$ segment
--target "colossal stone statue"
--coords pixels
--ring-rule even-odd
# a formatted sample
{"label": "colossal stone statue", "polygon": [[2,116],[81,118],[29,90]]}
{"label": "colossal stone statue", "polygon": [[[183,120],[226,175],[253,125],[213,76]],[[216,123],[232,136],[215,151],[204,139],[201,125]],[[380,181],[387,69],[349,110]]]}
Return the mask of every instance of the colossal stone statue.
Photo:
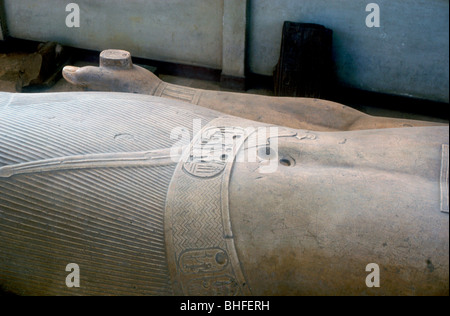
{"label": "colossal stone statue", "polygon": [[198,105],[225,113],[256,121],[299,129],[309,129],[319,131],[337,131],[420,126],[435,126],[439,124],[429,122],[370,116],[341,104],[324,100],[308,98],[278,97],[197,89],[166,83],[149,71],[133,64],[129,52],[121,50],[105,50],[100,55],[100,67],[87,66],[81,68],[67,65],[63,70],[63,76],[68,82],[91,90],[104,91],[127,92],[151,95],[174,99]]}
{"label": "colossal stone statue", "polygon": [[[358,115],[351,119],[313,120],[317,130],[279,126],[229,115],[185,102],[147,95],[105,92],[74,92],[46,94],[0,94],[0,284],[5,291],[25,295],[377,295],[449,295],[448,126],[430,126],[339,131],[361,127],[377,127],[384,120]],[[79,267],[80,287],[68,287],[66,267],[72,263]],[[243,97],[202,91],[197,103],[214,101],[214,94],[223,102]],[[369,287],[367,266],[379,266],[380,287]],[[349,110],[327,102],[334,115]],[[147,88],[146,74],[140,83]],[[74,79],[83,69],[73,71]],[[100,69],[99,76],[109,76]]]}

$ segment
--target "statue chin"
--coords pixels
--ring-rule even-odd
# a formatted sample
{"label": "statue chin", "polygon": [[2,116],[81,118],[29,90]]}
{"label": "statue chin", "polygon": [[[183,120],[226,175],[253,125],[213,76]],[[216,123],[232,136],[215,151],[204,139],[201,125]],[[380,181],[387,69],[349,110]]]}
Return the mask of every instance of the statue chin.
{"label": "statue chin", "polygon": [[449,295],[448,126],[435,126],[431,123],[409,128],[355,128],[365,117],[356,115],[350,121],[334,120],[332,125],[314,118],[302,122],[318,129],[297,128],[234,116],[197,105],[213,97],[216,92],[180,92],[178,100],[169,99],[167,85],[155,89],[167,97],[113,92],[93,92],[42,94],[0,94],[0,259],[0,285],[6,291],[22,295],[436,295]]}

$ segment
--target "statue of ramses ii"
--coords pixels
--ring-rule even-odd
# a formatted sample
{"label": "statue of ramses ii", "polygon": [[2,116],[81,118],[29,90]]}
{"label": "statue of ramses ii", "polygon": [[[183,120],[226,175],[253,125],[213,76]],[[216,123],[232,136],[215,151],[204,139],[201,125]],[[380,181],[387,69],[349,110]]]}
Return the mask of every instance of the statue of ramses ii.
{"label": "statue of ramses ii", "polygon": [[449,220],[448,209],[449,127],[443,124],[371,116],[330,101],[299,98],[285,98],[193,89],[165,83],[146,70],[132,64],[127,51],[102,51],[100,67],[66,67],[62,73],[68,81],[95,91],[28,94],[0,93],[0,287],[5,292],[23,295],[312,295],[449,295]]}

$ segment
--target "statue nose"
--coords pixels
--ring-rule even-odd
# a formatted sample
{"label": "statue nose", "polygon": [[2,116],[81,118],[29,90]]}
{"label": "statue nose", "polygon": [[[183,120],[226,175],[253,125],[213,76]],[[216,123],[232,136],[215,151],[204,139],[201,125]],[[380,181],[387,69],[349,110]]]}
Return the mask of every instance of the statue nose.
{"label": "statue nose", "polygon": [[103,67],[119,69],[129,69],[133,68],[133,65],[130,52],[123,50],[113,49],[109,49],[101,52],[100,57],[100,67]]}

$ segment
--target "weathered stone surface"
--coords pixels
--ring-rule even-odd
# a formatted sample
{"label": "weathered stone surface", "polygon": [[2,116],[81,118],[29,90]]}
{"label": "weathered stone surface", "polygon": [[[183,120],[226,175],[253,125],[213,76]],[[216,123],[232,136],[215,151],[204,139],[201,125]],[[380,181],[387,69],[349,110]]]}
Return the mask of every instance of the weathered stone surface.
{"label": "weathered stone surface", "polygon": [[[82,92],[50,94],[18,94],[0,93],[0,285],[4,290],[24,295],[366,295],[449,295],[449,216],[442,211],[448,170],[443,161],[449,141],[449,126],[433,126],[329,132],[277,127],[236,117],[177,100],[137,94]],[[80,265],[81,287],[67,288],[65,268],[70,262]],[[379,288],[367,288],[365,267],[371,263],[378,264],[381,271]],[[175,95],[196,99],[186,91]]]}
{"label": "weathered stone surface", "polygon": [[[232,115],[261,122],[296,128],[323,131],[337,131],[415,126],[431,126],[440,124],[429,122],[371,116],[334,102],[324,100],[308,98],[276,97],[196,89],[166,83],[150,72],[136,65],[130,66],[131,60],[127,60],[127,64],[122,67],[109,67],[107,63],[98,67],[89,66],[85,67],[78,67],[68,66],[63,69],[63,75],[66,80],[74,84],[91,90],[104,91],[129,92],[165,97],[191,103]],[[107,50],[111,55],[116,50]],[[126,52],[118,50],[117,54]]]}

